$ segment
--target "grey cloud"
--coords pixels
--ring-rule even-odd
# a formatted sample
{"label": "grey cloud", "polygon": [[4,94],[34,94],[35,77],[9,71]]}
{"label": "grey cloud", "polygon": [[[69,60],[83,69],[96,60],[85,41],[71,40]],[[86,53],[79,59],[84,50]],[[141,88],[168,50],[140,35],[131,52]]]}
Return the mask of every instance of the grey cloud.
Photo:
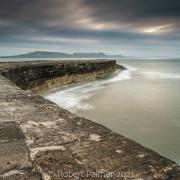
{"label": "grey cloud", "polygon": [[[98,22],[111,22],[120,23],[124,22],[128,24],[134,24],[138,25],[149,24],[158,24],[160,20],[163,23],[168,22],[177,23],[180,18],[180,0],[173,0],[173,2],[168,0],[153,0],[149,1],[143,0],[87,0],[48,0],[1,0],[0,13],[0,19],[11,21],[15,23],[22,23],[36,26],[40,26],[52,24],[64,26],[72,24],[75,18],[83,19],[86,13],[93,18]],[[80,13],[84,8],[84,14]],[[75,16],[80,15],[77,17]]]}
{"label": "grey cloud", "polygon": [[99,22],[103,21],[108,22],[125,23],[129,25],[129,27],[140,26],[140,27],[147,26],[172,23],[176,27],[180,28],[180,1],[178,0],[171,1],[167,0],[149,0],[151,1],[143,0],[111,0],[111,3],[109,3],[109,0],[94,0],[88,1],[90,0],[84,0],[83,2],[88,6],[92,8],[93,10],[92,16]]}
{"label": "grey cloud", "polygon": [[[109,43],[109,48],[117,46],[116,51],[119,46],[128,45],[133,44],[133,46],[140,45],[144,48],[152,44],[158,45],[159,49],[164,43],[172,49],[175,46],[180,42],[180,1],[176,0],[171,1],[167,0],[153,0],[149,1],[145,0],[0,0],[0,44],[14,45],[16,44],[29,47],[36,47],[42,48],[45,40],[47,42],[46,46],[50,48],[56,46],[68,48],[70,47],[73,49],[70,38],[74,43],[77,38],[84,40],[83,48],[81,46],[80,41],[76,41],[79,49],[84,49],[92,46],[85,42],[90,39],[96,40],[93,45],[98,49],[104,45]],[[149,33],[143,33],[142,29],[148,27],[153,27],[156,26],[162,26],[162,33],[153,34]],[[59,36],[59,41],[47,41],[51,38],[53,39]],[[60,38],[68,38],[69,40],[66,42],[61,41]]]}

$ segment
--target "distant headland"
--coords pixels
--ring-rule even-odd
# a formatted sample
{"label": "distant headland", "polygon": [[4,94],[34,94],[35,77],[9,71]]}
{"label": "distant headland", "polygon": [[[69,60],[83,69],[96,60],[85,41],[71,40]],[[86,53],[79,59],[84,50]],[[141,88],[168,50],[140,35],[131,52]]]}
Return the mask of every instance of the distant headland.
{"label": "distant headland", "polygon": [[0,58],[121,58],[124,56],[120,55],[108,55],[101,52],[97,53],[71,53],[73,54],[67,53],[58,52],[44,51],[34,51],[36,52],[32,52],[24,54],[9,56],[4,56]]}

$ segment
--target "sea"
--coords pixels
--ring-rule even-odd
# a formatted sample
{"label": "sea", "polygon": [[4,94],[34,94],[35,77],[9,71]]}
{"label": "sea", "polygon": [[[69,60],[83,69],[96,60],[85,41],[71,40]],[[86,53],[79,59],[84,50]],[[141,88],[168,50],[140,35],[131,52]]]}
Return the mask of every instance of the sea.
{"label": "sea", "polygon": [[129,138],[139,143],[144,146],[149,148],[170,159],[175,161],[180,165],[180,59],[151,59],[125,59],[117,60],[117,63],[125,66],[128,70],[123,71],[117,76],[111,79],[101,80],[96,81],[77,86],[51,93],[46,95],[45,98],[54,102],[60,106],[76,114],[101,124],[116,132]]}
{"label": "sea", "polygon": [[[71,112],[101,124],[112,130],[137,142],[144,146],[149,148],[170,159],[175,161],[180,165],[180,59],[145,58],[124,58],[117,60],[117,64],[124,65],[127,69],[111,79],[99,80],[72,87],[65,89],[60,89],[54,92],[51,92],[45,95],[45,98],[52,101]],[[12,61],[11,59],[7,59],[7,61]]]}

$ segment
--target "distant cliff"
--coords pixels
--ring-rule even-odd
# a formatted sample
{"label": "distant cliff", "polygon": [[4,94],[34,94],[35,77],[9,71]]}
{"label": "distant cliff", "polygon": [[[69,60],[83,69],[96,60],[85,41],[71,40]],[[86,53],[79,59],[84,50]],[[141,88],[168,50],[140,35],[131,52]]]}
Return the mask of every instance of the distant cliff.
{"label": "distant cliff", "polygon": [[120,55],[107,55],[101,52],[97,53],[76,53],[70,54],[59,52],[40,51],[35,51],[37,52],[33,52],[25,54],[18,55],[12,56],[7,56],[3,58],[121,58],[124,56]]}

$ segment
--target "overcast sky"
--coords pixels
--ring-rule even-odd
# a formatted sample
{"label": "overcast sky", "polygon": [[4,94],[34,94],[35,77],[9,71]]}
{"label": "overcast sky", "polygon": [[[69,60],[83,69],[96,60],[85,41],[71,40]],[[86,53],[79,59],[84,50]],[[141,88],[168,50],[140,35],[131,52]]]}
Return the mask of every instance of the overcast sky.
{"label": "overcast sky", "polygon": [[180,57],[180,0],[0,0],[0,55],[6,55],[19,54],[39,50],[59,51],[68,53],[77,52],[103,52],[109,54],[121,54],[127,56],[167,56]]}

